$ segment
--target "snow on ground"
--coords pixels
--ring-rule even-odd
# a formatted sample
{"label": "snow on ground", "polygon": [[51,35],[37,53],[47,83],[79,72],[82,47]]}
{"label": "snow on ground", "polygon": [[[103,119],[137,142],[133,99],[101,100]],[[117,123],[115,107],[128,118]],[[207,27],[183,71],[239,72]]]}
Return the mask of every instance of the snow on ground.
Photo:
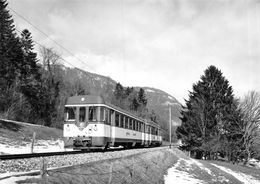
{"label": "snow on ground", "polygon": [[191,161],[188,161],[181,158],[177,161],[177,162],[172,168],[168,169],[168,174],[164,177],[165,184],[174,184],[172,183],[185,184],[187,183],[192,184],[197,184],[204,183],[203,181],[195,178],[187,172],[176,169],[182,165],[180,164],[182,161],[185,162],[185,166],[187,170],[188,171],[193,163],[195,162]]}
{"label": "snow on ground", "polygon": [[211,173],[210,169],[207,168],[201,163],[196,160],[192,159],[188,159],[190,160],[185,160],[189,165],[190,166],[193,164],[195,164],[200,167],[200,169],[204,170],[205,171],[210,175],[212,175],[212,171]]}
{"label": "snow on ground", "polygon": [[155,91],[150,89],[146,89],[146,92],[155,92]]}
{"label": "snow on ground", "polygon": [[[169,175],[165,176],[165,183],[167,184],[178,183],[182,184],[189,183],[195,184],[196,183],[200,184],[201,183],[205,183],[204,181],[194,178],[194,176],[190,174],[189,175],[189,171],[195,169],[191,167],[194,166],[198,166],[199,169],[203,170],[211,176],[213,177],[212,181],[220,183],[228,183],[229,181],[230,180],[223,176],[217,176],[213,173],[212,173],[210,169],[206,167],[201,163],[198,161],[194,159],[184,159],[180,158],[176,164],[171,168],[168,170],[168,174]],[[184,169],[185,171],[182,170]]]}
{"label": "snow on ground", "polygon": [[12,177],[5,179],[2,181],[0,179],[0,184],[14,184],[18,182],[16,181],[19,181],[31,178],[40,178],[40,175],[36,176],[26,176]]}
{"label": "snow on ground", "polygon": [[[64,147],[63,142],[62,140],[36,140],[34,144],[33,151],[34,153],[47,152],[51,152],[64,151]],[[0,154],[16,154],[31,153],[31,147],[32,143],[26,142],[19,143],[5,142],[6,143],[1,142],[0,145]]]}
{"label": "snow on ground", "polygon": [[239,172],[232,171],[232,170],[225,167],[221,166],[211,163],[211,165],[212,165],[231,175],[232,175],[236,178],[242,182],[246,184],[259,184],[260,182],[260,180],[258,180],[255,178],[249,175]]}

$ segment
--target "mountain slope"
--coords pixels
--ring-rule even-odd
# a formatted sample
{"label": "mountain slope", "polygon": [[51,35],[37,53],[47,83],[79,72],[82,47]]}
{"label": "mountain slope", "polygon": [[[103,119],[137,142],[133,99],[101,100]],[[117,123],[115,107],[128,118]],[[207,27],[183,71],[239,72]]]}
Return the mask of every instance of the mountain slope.
{"label": "mountain slope", "polygon": [[[104,76],[92,73],[78,69],[67,68],[65,71],[64,77],[66,81],[74,82],[79,81],[83,84],[83,88],[90,94],[100,95],[104,97],[106,101],[111,102],[114,90],[117,82],[109,77]],[[159,117],[159,122],[163,128],[167,131],[169,126],[168,124],[169,120],[169,104],[172,109],[172,120],[175,124],[180,124],[180,118],[179,120],[180,114],[181,104],[171,95],[161,90],[155,88],[147,87],[142,87],[145,90],[147,99],[148,99],[147,106],[149,112],[154,111]],[[137,92],[141,87],[135,87],[134,87]]]}

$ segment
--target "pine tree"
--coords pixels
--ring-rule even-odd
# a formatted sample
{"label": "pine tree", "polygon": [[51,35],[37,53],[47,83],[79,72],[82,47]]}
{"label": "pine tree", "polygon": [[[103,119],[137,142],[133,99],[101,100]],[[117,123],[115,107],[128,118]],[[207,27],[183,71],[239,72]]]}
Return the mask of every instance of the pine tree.
{"label": "pine tree", "polygon": [[15,28],[14,23],[12,17],[7,9],[8,3],[4,0],[0,0],[0,97],[1,111],[7,111],[13,113],[16,111],[11,112],[6,109],[14,109],[17,99],[21,97],[19,93],[20,83],[19,78],[21,75],[21,71],[20,69],[22,65],[23,54],[20,41],[15,32]]}
{"label": "pine tree", "polygon": [[209,66],[206,70],[200,81],[193,85],[193,91],[189,95],[189,100],[186,100],[186,106],[182,112],[182,125],[177,128],[177,134],[182,140],[188,150],[193,150],[197,153],[201,153],[210,158],[219,151],[221,151],[222,145],[229,143],[238,141],[238,137],[234,136],[230,136],[235,129],[236,132],[239,128],[239,114],[237,110],[237,105],[234,99],[232,87],[230,86],[228,81],[222,76],[222,72],[214,66]]}
{"label": "pine tree", "polygon": [[147,100],[145,94],[145,92],[141,87],[138,93],[138,99],[139,103],[143,105],[144,106],[148,105],[147,104]]}
{"label": "pine tree", "polygon": [[123,99],[124,95],[124,90],[123,86],[119,83],[117,83],[115,88],[114,95],[117,100],[119,100]]}

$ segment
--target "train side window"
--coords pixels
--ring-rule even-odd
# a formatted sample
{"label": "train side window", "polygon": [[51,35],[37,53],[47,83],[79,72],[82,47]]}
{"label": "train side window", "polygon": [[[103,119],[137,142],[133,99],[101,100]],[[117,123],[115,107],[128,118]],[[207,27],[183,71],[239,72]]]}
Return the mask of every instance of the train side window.
{"label": "train side window", "polygon": [[109,112],[109,124],[111,124],[113,120],[113,115],[114,111],[110,109]]}
{"label": "train side window", "polygon": [[105,113],[104,115],[105,111],[105,108],[103,107],[99,107],[100,114],[99,112],[100,116],[99,114],[100,118],[98,119],[101,121],[105,121]]}
{"label": "train side window", "polygon": [[129,126],[129,118],[127,117],[125,117],[125,128],[127,128],[128,130]]}
{"label": "train side window", "polygon": [[81,122],[85,122],[86,114],[86,108],[84,107],[80,107],[79,110],[79,121]]}
{"label": "train side window", "polygon": [[93,106],[89,107],[89,121],[97,121],[97,107]]}
{"label": "train side window", "polygon": [[66,107],[65,111],[66,109],[66,119],[69,120],[75,120],[76,111],[76,107]]}
{"label": "train side window", "polygon": [[105,122],[109,122],[109,110],[106,108],[104,108],[104,120]]}
{"label": "train side window", "polygon": [[120,127],[124,127],[124,115],[121,114],[120,117]]}
{"label": "train side window", "polygon": [[116,113],[115,118],[115,126],[119,127],[119,115],[120,114]]}
{"label": "train side window", "polygon": [[133,129],[133,120],[131,118],[129,124],[129,129]]}

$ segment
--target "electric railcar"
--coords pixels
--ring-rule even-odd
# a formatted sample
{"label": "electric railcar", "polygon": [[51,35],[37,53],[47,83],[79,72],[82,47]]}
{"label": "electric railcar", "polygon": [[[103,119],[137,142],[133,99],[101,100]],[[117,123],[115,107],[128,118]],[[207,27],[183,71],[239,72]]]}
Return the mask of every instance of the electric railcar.
{"label": "electric railcar", "polygon": [[103,97],[97,96],[86,95],[84,96],[77,96],[69,97],[65,105],[64,138],[64,144],[65,148],[83,149],[98,148],[106,149],[111,146],[116,147],[116,146],[131,147],[153,146],[157,146],[161,145],[162,141],[161,131],[158,124],[141,118],[136,116],[131,113],[104,101]]}

